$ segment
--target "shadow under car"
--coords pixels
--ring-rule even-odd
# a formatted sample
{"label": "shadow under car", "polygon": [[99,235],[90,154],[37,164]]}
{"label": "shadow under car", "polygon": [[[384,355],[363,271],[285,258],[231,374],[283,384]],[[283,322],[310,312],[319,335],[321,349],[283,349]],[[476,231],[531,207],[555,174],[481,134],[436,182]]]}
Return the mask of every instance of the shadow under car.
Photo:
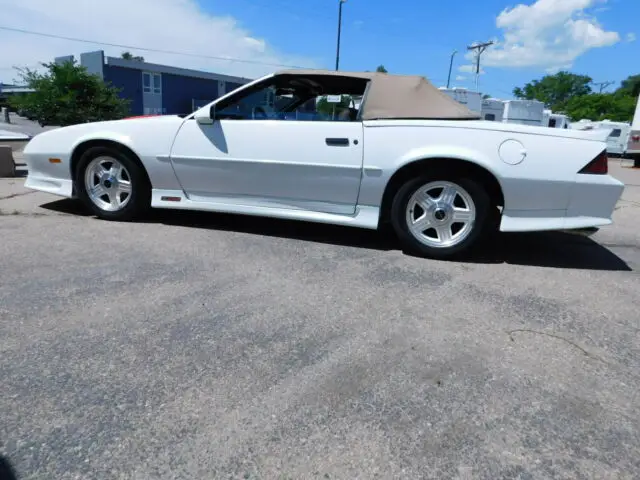
{"label": "shadow under car", "polygon": [[[452,261],[481,264],[505,264],[558,268],[616,271],[633,271],[625,261],[603,246],[586,236],[563,232],[505,233],[496,232],[471,249],[467,254]],[[402,250],[393,232],[388,227],[377,231],[316,223],[232,214],[177,210],[153,209],[141,223],[153,223],[175,226],[237,232],[265,236],[277,237],[382,251]],[[79,201],[63,199],[42,205],[44,209],[75,215],[90,216]]]}

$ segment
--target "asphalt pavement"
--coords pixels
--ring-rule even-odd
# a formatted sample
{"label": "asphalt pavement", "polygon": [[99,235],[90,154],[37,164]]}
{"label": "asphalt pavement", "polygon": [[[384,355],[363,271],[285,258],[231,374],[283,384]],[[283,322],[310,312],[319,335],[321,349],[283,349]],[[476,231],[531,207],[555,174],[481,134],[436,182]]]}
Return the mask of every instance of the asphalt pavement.
{"label": "asphalt pavement", "polygon": [[23,479],[390,479],[394,478],[483,479],[640,479],[640,172],[612,163],[612,172],[628,184],[614,217],[615,222],[589,238],[566,234],[498,235],[469,260],[452,262],[419,259],[402,253],[391,236],[369,231],[241,216],[157,211],[147,221],[131,224],[100,221],[87,215],[75,202],[25,190],[21,178],[0,181],[0,452]]}

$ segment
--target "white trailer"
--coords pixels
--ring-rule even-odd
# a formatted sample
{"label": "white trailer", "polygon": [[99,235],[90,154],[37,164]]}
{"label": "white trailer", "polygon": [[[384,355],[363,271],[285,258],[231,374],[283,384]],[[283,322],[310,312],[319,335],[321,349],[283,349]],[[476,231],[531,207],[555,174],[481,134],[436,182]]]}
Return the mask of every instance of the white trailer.
{"label": "white trailer", "polygon": [[597,121],[593,121],[584,119],[571,124],[571,129],[584,130],[609,130],[609,135],[607,138],[607,153],[612,156],[626,156],[631,129],[631,125],[624,122],[613,122],[609,120]]}
{"label": "white trailer", "polygon": [[538,126],[543,126],[544,108],[544,103],[534,100],[509,100],[505,102],[503,121],[505,123],[511,123]]}
{"label": "white trailer", "polygon": [[626,151],[627,155],[634,159],[634,166],[640,168],[640,96],[637,103],[637,104],[633,122],[632,122]]}
{"label": "white trailer", "polygon": [[629,137],[631,130],[631,126],[629,123],[621,122],[614,122],[607,120],[598,123],[601,129],[610,129],[611,133],[607,139],[607,153],[614,156],[624,156],[627,152]]}
{"label": "white trailer", "polygon": [[585,130],[593,129],[593,124],[598,122],[595,122],[589,119],[582,119],[577,122],[570,123],[569,127],[570,129]]}
{"label": "white trailer", "polygon": [[550,110],[544,110],[543,117],[543,125],[550,128],[569,129],[569,120],[568,116],[560,113],[555,113]]}
{"label": "white trailer", "polygon": [[501,122],[503,121],[504,111],[505,106],[504,101],[499,99],[492,98],[482,100],[481,118],[484,119],[482,120]]}
{"label": "white trailer", "polygon": [[458,102],[464,105],[472,111],[476,113],[480,114],[482,109],[482,93],[471,91],[465,88],[456,87],[452,88],[441,87],[440,90],[445,93]]}

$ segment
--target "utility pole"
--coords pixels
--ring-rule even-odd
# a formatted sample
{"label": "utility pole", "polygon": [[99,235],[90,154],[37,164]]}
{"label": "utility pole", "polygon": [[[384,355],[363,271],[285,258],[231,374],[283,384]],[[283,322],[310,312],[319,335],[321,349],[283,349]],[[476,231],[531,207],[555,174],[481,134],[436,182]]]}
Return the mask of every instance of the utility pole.
{"label": "utility pole", "polygon": [[467,49],[471,51],[475,51],[476,59],[476,91],[479,91],[480,62],[480,57],[486,50],[490,46],[494,44],[493,40],[488,42],[475,44],[467,47]]}
{"label": "utility pole", "polygon": [[339,69],[340,45],[341,37],[342,9],[343,5],[348,0],[339,0],[339,4],[338,25],[337,44],[336,61],[336,65],[335,70],[338,71]]}
{"label": "utility pole", "polygon": [[599,93],[602,93],[604,89],[608,88],[610,86],[615,84],[616,82],[611,81],[608,81],[604,82],[593,82],[593,85],[601,87],[599,89]]}
{"label": "utility pole", "polygon": [[447,90],[450,86],[451,75],[452,73],[452,69],[454,57],[457,53],[457,50],[454,50],[451,55],[450,65],[449,70],[447,84]]}

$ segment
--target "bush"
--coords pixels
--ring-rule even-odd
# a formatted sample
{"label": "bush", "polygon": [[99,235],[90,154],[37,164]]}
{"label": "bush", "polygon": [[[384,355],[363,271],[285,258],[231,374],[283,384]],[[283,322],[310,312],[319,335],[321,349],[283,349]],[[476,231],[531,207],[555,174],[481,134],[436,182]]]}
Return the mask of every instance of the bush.
{"label": "bush", "polygon": [[85,68],[72,61],[61,64],[51,63],[43,64],[46,71],[41,73],[27,69],[21,72],[24,83],[36,91],[33,93],[12,99],[12,104],[16,111],[28,112],[30,117],[34,118],[42,124],[64,126],[82,123],[124,118],[129,112],[129,101],[119,97],[119,90],[104,82],[100,77],[88,73]]}

